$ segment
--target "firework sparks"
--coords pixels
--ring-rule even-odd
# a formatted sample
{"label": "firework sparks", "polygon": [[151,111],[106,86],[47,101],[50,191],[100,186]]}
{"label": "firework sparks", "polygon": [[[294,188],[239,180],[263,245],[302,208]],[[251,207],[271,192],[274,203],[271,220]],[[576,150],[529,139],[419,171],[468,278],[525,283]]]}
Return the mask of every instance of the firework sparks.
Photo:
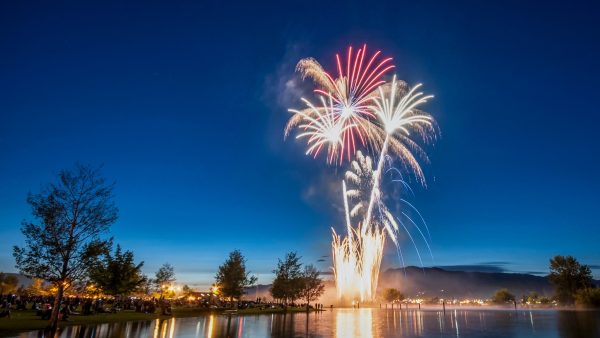
{"label": "firework sparks", "polygon": [[306,152],[307,155],[312,153],[316,158],[323,147],[327,147],[328,157],[328,162],[332,161],[337,153],[343,151],[342,135],[347,130],[354,127],[354,124],[347,125],[343,124],[333,111],[333,102],[330,97],[328,105],[324,97],[321,97],[322,106],[317,108],[309,100],[302,99],[308,107],[309,112],[290,109],[289,111],[302,118],[303,123],[298,126],[303,131],[295,138],[308,138],[307,142],[309,146]]}
{"label": "firework sparks", "polygon": [[[409,128],[417,130],[422,136],[425,130],[431,130],[432,122],[433,118],[415,108],[434,96],[423,96],[422,92],[415,92],[421,85],[417,85],[400,98],[397,104],[396,103],[398,92],[398,83],[395,76],[394,76],[389,94],[386,95],[383,89],[379,89],[380,97],[375,100],[375,105],[373,109],[378,119],[386,133],[386,136],[380,151],[377,168],[373,176],[374,182],[364,222],[363,233],[367,230],[367,226],[371,225],[371,218],[374,205],[380,202],[380,183],[384,164],[390,144],[393,151],[399,155],[400,160],[407,164],[414,172],[417,178],[424,182],[424,176],[419,163],[414,156],[400,140],[406,140],[410,134]],[[403,137],[399,140],[394,137],[398,134]]]}
{"label": "firework sparks", "polygon": [[[345,153],[350,161],[355,154],[357,158],[351,162],[351,170],[346,172],[342,185],[347,235],[338,235],[332,227],[332,248],[334,271],[338,300],[374,301],[386,235],[398,246],[398,232],[400,228],[409,231],[402,219],[393,215],[382,200],[381,181],[386,160],[391,154],[396,156],[405,168],[409,168],[423,185],[424,176],[419,163],[414,154],[427,160],[426,154],[411,137],[416,134],[424,141],[430,140],[434,130],[434,119],[417,108],[433,97],[420,92],[420,84],[410,88],[394,76],[391,83],[385,83],[383,76],[394,67],[391,63],[391,58],[379,59],[381,52],[377,52],[369,58],[366,57],[366,44],[354,53],[351,46],[344,62],[340,56],[336,55],[338,77],[334,78],[325,71],[317,61],[311,58],[301,60],[297,67],[303,78],[310,77],[317,86],[315,93],[320,94],[322,106],[316,107],[307,100],[302,99],[307,106],[304,110],[288,110],[294,114],[286,126],[285,136],[296,126],[300,131],[296,138],[306,138],[308,146],[306,153],[316,157],[323,148],[327,147],[327,162],[342,162]],[[374,169],[371,156],[364,156],[357,148],[356,138],[360,139],[361,144],[378,156],[377,164]],[[429,249],[428,241],[418,225],[405,213],[400,213],[416,227]],[[413,237],[408,233],[410,240],[416,245]],[[345,182],[352,184],[349,190]],[[349,199],[354,203],[351,209]],[[413,209],[411,204],[402,199]]]}
{"label": "firework sparks", "polygon": [[[354,155],[357,147],[357,137],[364,146],[370,140],[373,129],[369,122],[369,118],[374,118],[371,102],[377,94],[377,88],[384,83],[383,76],[395,66],[391,64],[391,58],[380,58],[380,50],[373,54],[370,58],[366,57],[367,46],[365,45],[353,54],[353,48],[349,47],[345,61],[336,53],[337,75],[335,79],[328,73],[321,66],[316,60],[311,58],[303,59],[297,64],[297,70],[301,73],[303,78],[311,78],[318,87],[315,92],[331,98],[333,102],[333,110],[339,119],[340,123],[346,127],[342,134],[342,140],[348,160]],[[344,153],[340,152],[339,162],[343,162]],[[299,121],[290,120],[291,126]]]}

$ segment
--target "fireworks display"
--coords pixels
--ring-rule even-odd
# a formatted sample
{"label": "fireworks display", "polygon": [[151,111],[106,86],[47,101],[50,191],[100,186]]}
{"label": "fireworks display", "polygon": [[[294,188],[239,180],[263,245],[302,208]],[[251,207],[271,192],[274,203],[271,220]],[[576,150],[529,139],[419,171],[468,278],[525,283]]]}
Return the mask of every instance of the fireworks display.
{"label": "fireworks display", "polygon": [[[294,129],[298,130],[297,138],[305,139],[308,146],[306,153],[317,157],[321,151],[326,152],[327,163],[342,163],[346,158],[350,163],[350,169],[346,172],[342,185],[346,227],[346,235],[340,235],[332,228],[332,243],[333,267],[338,299],[342,302],[359,301],[374,301],[386,237],[389,237],[398,247],[398,232],[400,228],[406,230],[411,241],[416,245],[401,217],[394,216],[386,206],[382,194],[381,183],[385,169],[400,172],[398,168],[390,167],[395,159],[400,164],[401,168],[413,174],[422,185],[426,183],[417,157],[428,162],[427,156],[414,138],[428,143],[434,136],[434,118],[417,108],[433,97],[419,91],[421,84],[410,87],[394,75],[390,83],[384,79],[394,67],[391,58],[381,58],[379,51],[367,57],[367,45],[355,51],[349,46],[345,60],[336,54],[337,78],[332,77],[314,58],[301,59],[296,68],[303,78],[310,78],[316,86],[314,92],[321,102],[317,107],[303,97],[305,108],[300,110],[290,109],[292,115],[285,129],[286,136]],[[401,212],[402,217],[414,225],[429,248],[426,236],[420,228],[405,212]],[[363,148],[368,155],[364,155],[358,148]],[[412,205],[402,199],[405,204],[414,209]],[[372,158],[377,158],[375,168]]]}

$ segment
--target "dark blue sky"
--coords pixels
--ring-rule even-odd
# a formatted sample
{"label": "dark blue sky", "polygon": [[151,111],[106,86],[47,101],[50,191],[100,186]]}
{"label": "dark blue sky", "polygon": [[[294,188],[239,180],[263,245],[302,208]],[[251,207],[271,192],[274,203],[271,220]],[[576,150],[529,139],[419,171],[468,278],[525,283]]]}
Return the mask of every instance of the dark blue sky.
{"label": "dark blue sky", "polygon": [[[1,4],[0,22],[0,271],[14,271],[10,247],[21,242],[20,220],[31,217],[25,196],[77,161],[104,166],[103,173],[117,184],[115,193],[121,216],[111,231],[116,240],[146,262],[147,273],[167,261],[174,264],[180,280],[204,286],[210,284],[215,269],[232,249],[241,248],[261,282],[268,282],[277,257],[296,249],[309,263],[329,254],[330,226],[342,226],[342,216],[336,209],[338,195],[330,191],[344,169],[328,167],[303,155],[303,146],[291,139],[284,142],[282,129],[288,116],[287,107],[301,104],[293,94],[301,88],[285,84],[299,82],[292,68],[299,58],[313,56],[330,68],[335,53],[365,42],[394,58],[397,76],[411,83],[421,82],[437,98],[426,107],[437,119],[442,132],[437,144],[426,147],[433,163],[425,167],[429,188],[416,187],[413,201],[429,224],[435,261],[424,259],[424,265],[480,265],[512,271],[547,272],[547,260],[555,254],[571,254],[590,265],[600,265],[600,219],[598,192],[600,188],[598,81],[600,74],[600,32],[598,3],[568,2],[536,4],[481,1],[464,2],[394,1],[368,4],[309,2],[279,3],[159,2],[71,2],[67,4],[10,2]],[[403,242],[406,264],[420,264],[407,238]],[[400,265],[394,250],[389,250],[385,266]],[[330,265],[329,257],[319,264],[324,269]]]}

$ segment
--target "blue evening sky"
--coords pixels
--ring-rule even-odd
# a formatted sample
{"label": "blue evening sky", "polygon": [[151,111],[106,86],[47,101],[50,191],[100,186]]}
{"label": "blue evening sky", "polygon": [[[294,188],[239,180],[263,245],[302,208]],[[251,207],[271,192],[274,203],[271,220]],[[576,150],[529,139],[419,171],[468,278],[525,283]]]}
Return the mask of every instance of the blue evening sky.
{"label": "blue evening sky", "polygon": [[[600,266],[600,185],[598,80],[600,76],[600,31],[598,2],[451,1],[309,2],[102,1],[40,2],[3,2],[0,8],[0,271],[15,271],[11,245],[23,243],[19,223],[31,215],[24,198],[76,162],[104,165],[103,174],[115,182],[120,218],[110,231],[115,240],[145,262],[145,272],[152,273],[165,261],[173,264],[180,280],[203,288],[210,284],[216,268],[231,250],[238,248],[247,256],[250,269],[266,284],[277,259],[292,249],[326,270],[330,265],[330,226],[343,230],[338,187],[344,167],[329,167],[304,155],[304,146],[294,139],[282,140],[288,107],[300,107],[298,95],[310,87],[293,73],[299,58],[313,56],[331,70],[335,53],[364,43],[394,58],[398,76],[412,84],[420,82],[437,97],[425,108],[437,118],[442,134],[434,145],[425,146],[433,163],[424,166],[428,181],[427,189],[412,183],[415,196],[410,198],[430,226],[432,257],[413,232],[425,266],[471,265],[508,271],[546,273],[550,256],[569,253],[589,265]],[[401,242],[406,265],[421,265],[410,239],[404,236]],[[401,265],[394,249],[389,247],[385,267]]]}

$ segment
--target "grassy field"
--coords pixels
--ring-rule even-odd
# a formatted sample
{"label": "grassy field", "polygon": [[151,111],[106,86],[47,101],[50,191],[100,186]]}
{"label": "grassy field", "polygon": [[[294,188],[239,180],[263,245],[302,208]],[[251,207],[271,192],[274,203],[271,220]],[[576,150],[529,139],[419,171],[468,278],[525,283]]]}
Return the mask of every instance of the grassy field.
{"label": "grassy field", "polygon": [[[131,311],[122,311],[118,313],[107,313],[84,316],[85,315],[72,315],[68,321],[59,321],[59,327],[75,325],[88,325],[118,322],[152,320],[158,318],[169,318],[172,316],[161,316],[157,314],[148,314]],[[23,311],[12,311],[11,318],[0,318],[0,337],[12,336],[22,332],[43,329],[47,326],[48,321],[40,319],[36,314],[34,310],[25,310]],[[184,308],[173,308],[173,317],[190,317],[201,316],[213,313],[220,314],[224,312],[224,309]],[[283,313],[285,310],[279,308],[273,309],[268,308],[264,309],[256,308],[239,310],[237,313],[241,315],[254,315],[278,313]],[[307,308],[288,308],[286,312],[304,312]]]}

